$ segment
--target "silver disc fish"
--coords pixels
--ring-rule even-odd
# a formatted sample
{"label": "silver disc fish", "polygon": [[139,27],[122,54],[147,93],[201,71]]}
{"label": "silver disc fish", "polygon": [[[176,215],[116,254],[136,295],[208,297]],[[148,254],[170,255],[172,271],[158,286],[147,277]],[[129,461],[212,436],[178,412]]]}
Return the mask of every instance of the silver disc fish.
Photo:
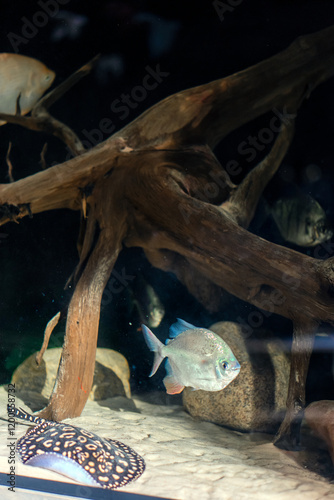
{"label": "silver disc fish", "polygon": [[[53,82],[56,74],[41,62],[33,58],[17,54],[4,53],[0,53],[0,112],[8,114],[15,115],[19,108],[20,114],[24,115],[28,113]],[[0,125],[6,124],[6,121],[0,120]]]}
{"label": "silver disc fish", "polygon": [[81,483],[93,486],[98,486],[108,489],[116,489],[136,479],[144,472],[145,466],[144,459],[128,446],[119,441],[106,438],[102,438],[95,434],[79,427],[48,420],[31,415],[20,408],[15,410],[15,417],[37,424],[32,429],[28,430],[24,436],[18,440],[16,447],[21,460],[24,464],[48,469],[57,472]]}
{"label": "silver disc fish", "polygon": [[133,285],[131,284],[127,289],[131,297],[132,304],[136,307],[139,317],[141,323],[146,323],[151,328],[155,328],[159,326],[165,315],[165,309],[154,288],[145,279],[141,273],[138,273],[135,281]]}
{"label": "silver disc fish", "polygon": [[170,339],[166,340],[166,345],[162,344],[147,326],[141,325],[145,340],[150,350],[154,352],[154,362],[150,377],[155,374],[163,359],[167,356],[166,365],[167,376],[163,380],[168,394],[178,394],[186,387],[191,387],[196,390],[217,391],[224,389],[232,380],[236,378],[240,370],[240,365],[228,345],[216,334],[208,329],[196,327],[178,318],[176,322],[170,328]]}
{"label": "silver disc fish", "polygon": [[277,225],[282,237],[287,241],[303,247],[312,247],[328,240],[333,236],[333,232],[327,220],[325,212],[318,202],[308,194],[298,193],[297,195],[285,197],[278,199],[270,209],[270,212],[274,220]]}

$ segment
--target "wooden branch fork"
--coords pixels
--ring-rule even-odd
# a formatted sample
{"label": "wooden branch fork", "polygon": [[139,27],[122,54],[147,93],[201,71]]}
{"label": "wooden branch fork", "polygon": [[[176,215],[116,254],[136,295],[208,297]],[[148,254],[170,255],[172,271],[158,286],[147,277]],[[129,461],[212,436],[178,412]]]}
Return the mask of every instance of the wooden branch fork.
{"label": "wooden branch fork", "polygon": [[[305,401],[305,383],[315,330],[320,322],[334,323],[334,257],[318,260],[265,240],[247,230],[263,190],[278,168],[292,140],[295,116],[305,96],[334,74],[334,26],[319,32],[299,38],[281,53],[245,70],[222,79],[177,93],[161,101],[107,140],[88,151],[83,151],[78,137],[46,113],[41,101],[37,104],[30,117],[15,116],[5,120],[35,129],[42,129],[71,144],[77,157],[18,181],[0,185],[0,225],[35,213],[62,208],[81,210],[85,192],[85,233],[80,245],[80,259],[74,274],[75,289],[68,309],[65,339],[56,383],[48,405],[39,414],[46,418],[58,420],[81,415],[92,384],[102,294],[123,245],[142,247],[151,263],[162,270],[174,272],[193,294],[207,306],[209,299],[220,287],[261,309],[281,315],[292,320],[294,326],[290,382],[286,415],[276,438],[276,445],[290,449],[298,444],[299,427]],[[268,155],[236,186],[212,152],[212,148],[228,134],[245,123],[273,109],[280,110],[282,118],[280,130]],[[55,99],[48,94],[44,99],[44,104],[53,103]],[[46,331],[49,335],[53,327],[52,321]],[[207,293],[199,293],[202,283]]]}

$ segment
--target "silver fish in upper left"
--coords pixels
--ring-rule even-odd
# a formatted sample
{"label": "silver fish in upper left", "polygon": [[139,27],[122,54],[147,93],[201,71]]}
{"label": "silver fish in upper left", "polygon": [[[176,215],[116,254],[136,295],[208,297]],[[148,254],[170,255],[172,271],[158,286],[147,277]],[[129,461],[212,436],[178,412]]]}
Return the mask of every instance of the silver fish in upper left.
{"label": "silver fish in upper left", "polygon": [[224,389],[238,374],[240,370],[240,365],[228,345],[216,333],[204,328],[198,328],[182,320],[178,319],[170,328],[170,338],[164,346],[146,325],[141,325],[145,340],[150,350],[155,352],[154,363],[150,376],[155,374],[163,359],[167,356],[166,367],[167,375],[163,380],[168,394],[178,394],[186,387],[191,387],[196,390],[217,391]]}
{"label": "silver fish in upper left", "polygon": [[[19,98],[19,108],[22,115],[27,114],[53,82],[55,77],[55,72],[46,67],[43,63],[33,58],[17,54],[4,53],[0,53],[0,112],[14,115],[17,110],[17,104]],[[4,125],[6,121],[0,120],[0,125]]]}

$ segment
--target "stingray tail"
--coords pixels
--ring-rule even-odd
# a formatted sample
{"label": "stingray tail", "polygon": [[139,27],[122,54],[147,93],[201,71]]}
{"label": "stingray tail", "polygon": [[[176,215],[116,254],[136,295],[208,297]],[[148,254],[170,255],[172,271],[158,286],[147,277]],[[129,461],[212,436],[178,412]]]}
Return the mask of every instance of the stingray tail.
{"label": "stingray tail", "polygon": [[37,424],[37,425],[46,421],[46,420],[37,416],[33,415],[30,414],[21,408],[15,408],[15,410],[14,414],[16,418],[29,421],[30,422]]}
{"label": "stingray tail", "polygon": [[148,327],[143,324],[141,326],[145,341],[150,350],[154,352],[154,361],[153,366],[151,372],[149,376],[153,376],[156,372],[165,356],[163,355],[161,351],[164,346]]}

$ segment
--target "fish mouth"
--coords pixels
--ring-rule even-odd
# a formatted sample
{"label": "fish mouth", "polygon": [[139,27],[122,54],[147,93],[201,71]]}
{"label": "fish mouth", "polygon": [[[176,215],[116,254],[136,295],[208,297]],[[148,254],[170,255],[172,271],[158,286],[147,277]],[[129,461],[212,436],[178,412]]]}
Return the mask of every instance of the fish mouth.
{"label": "fish mouth", "polygon": [[241,367],[239,363],[237,361],[232,368],[231,367],[232,371],[236,371],[240,370]]}
{"label": "fish mouth", "polygon": [[313,246],[316,244],[329,240],[333,235],[333,231],[331,225],[329,225],[326,221],[320,220],[314,225],[312,235],[312,240]]}

